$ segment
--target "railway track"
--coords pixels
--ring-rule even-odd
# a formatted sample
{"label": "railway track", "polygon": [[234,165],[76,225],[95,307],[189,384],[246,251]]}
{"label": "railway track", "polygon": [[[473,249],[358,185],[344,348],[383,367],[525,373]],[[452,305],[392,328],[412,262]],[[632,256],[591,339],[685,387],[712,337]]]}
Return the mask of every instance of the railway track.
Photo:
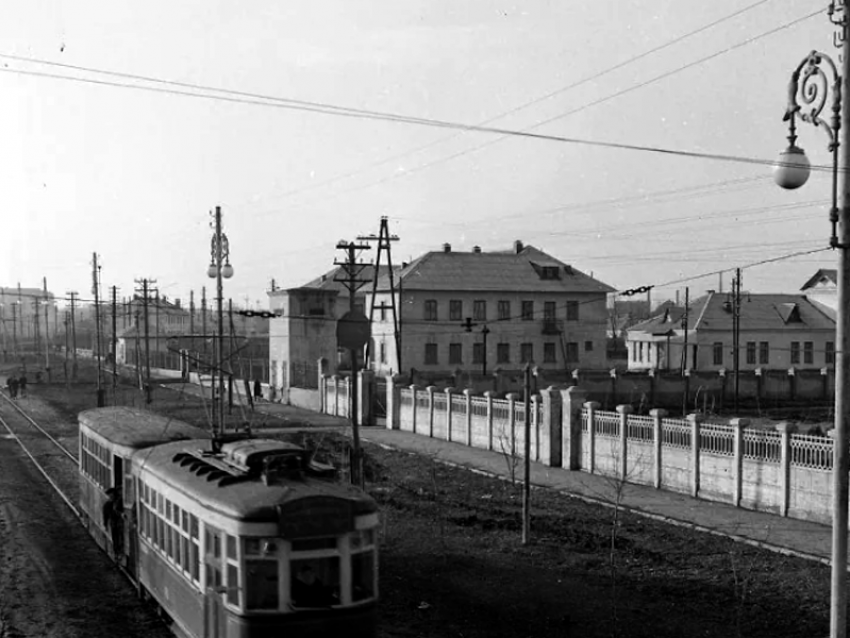
{"label": "railway track", "polygon": [[19,404],[0,391],[0,431],[17,443],[34,466],[75,515],[79,518],[80,512],[75,504],[78,496],[77,477],[78,458],[76,453],[70,449],[23,410]]}

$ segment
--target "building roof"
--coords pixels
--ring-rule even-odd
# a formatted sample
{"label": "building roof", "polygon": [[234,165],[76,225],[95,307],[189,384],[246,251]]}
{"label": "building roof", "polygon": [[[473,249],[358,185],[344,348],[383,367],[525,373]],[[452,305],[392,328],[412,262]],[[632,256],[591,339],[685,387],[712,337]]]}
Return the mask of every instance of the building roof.
{"label": "building roof", "polygon": [[[443,251],[427,252],[400,270],[399,276],[404,290],[453,291],[491,291],[593,293],[604,294],[615,291],[612,287],[599,281],[563,262],[532,246],[524,246],[518,241],[515,250],[486,252],[477,250],[470,252],[454,252],[447,244]],[[389,291],[389,278],[383,275],[379,280],[377,290]]]}
{"label": "building roof", "polygon": [[828,284],[837,285],[837,270],[833,269],[820,269],[799,289],[802,291],[812,288],[820,284]]}
{"label": "building roof", "polygon": [[[341,266],[339,266],[293,290],[308,289],[327,291],[334,291],[347,296],[349,291],[340,279],[347,276],[345,269]],[[375,272],[375,266],[372,264],[364,264],[362,269],[357,276],[357,280],[366,281],[372,283]],[[380,270],[381,277],[387,275],[389,271],[389,266],[381,265]],[[371,291],[371,287],[367,284],[359,290],[360,294],[364,294]],[[400,267],[393,267],[397,271]]]}
{"label": "building roof", "polygon": [[[740,331],[788,331],[835,330],[835,321],[820,305],[815,303],[804,295],[788,294],[766,294],[746,293],[741,296],[740,321]],[[732,298],[730,294],[712,292],[695,300],[688,309],[689,330],[732,330]],[[669,310],[631,327],[628,332],[643,332],[655,335],[665,334],[682,326],[683,311]]]}

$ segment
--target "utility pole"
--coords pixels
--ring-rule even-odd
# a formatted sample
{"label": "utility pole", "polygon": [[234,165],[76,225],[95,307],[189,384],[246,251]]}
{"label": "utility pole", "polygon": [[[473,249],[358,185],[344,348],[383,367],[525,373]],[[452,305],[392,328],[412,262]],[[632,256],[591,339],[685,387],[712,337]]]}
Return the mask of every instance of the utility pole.
{"label": "utility pole", "polygon": [[689,288],[685,287],[685,294],[684,313],[682,318],[683,340],[682,367],[681,373],[683,377],[683,384],[684,388],[683,399],[683,416],[687,414],[687,408],[689,392],[689,378],[688,355],[689,306]]}
{"label": "utility pole", "polygon": [[195,328],[194,326],[195,314],[194,291],[190,289],[189,317],[190,324],[189,327],[189,334],[194,335]]}
{"label": "utility pole", "polygon": [[[377,251],[372,284],[372,294],[369,315],[370,326],[373,321],[375,306],[378,280],[380,276],[381,256],[386,251],[388,280],[390,285],[390,302],[392,311],[393,329],[393,335],[395,343],[397,370],[401,374],[401,345],[398,314],[396,304],[396,295],[394,279],[394,271],[392,263],[391,248],[392,242],[400,240],[398,236],[389,234],[387,216],[381,216],[379,235],[358,236],[356,240],[369,241],[377,241]],[[374,357],[371,339],[366,345],[366,354],[364,363],[370,362]],[[274,287],[274,279],[271,283]]]}
{"label": "utility pole", "polygon": [[112,343],[111,347],[112,353],[112,367],[113,377],[112,381],[113,393],[113,404],[115,401],[115,395],[117,391],[117,286],[113,285],[112,288]]}
{"label": "utility pole", "polygon": [[45,371],[47,375],[48,384],[51,382],[51,376],[50,359],[49,355],[50,347],[49,318],[49,306],[50,304],[46,276],[43,279],[44,305],[45,335]]}
{"label": "utility pole", "polygon": [[65,337],[65,354],[63,364],[65,381],[67,387],[69,385],[68,364],[69,340],[69,332],[68,328],[69,322],[69,313],[67,310],[64,317]]}
{"label": "utility pole", "polygon": [[94,297],[95,309],[96,343],[92,345],[96,348],[97,382],[97,407],[105,407],[105,400],[102,379],[101,338],[101,324],[99,294],[99,272],[98,257],[96,251],[93,255],[92,268],[93,279],[92,292]]}
{"label": "utility pole", "polygon": [[202,335],[202,342],[203,359],[206,364],[207,345],[206,341],[207,337],[207,314],[206,291],[206,286],[202,287],[201,304]]}
{"label": "utility pole", "polygon": [[78,371],[77,358],[76,333],[75,322],[75,304],[77,291],[65,292],[70,298],[70,302],[71,306],[70,315],[72,334],[72,358],[71,379],[76,380]]}
{"label": "utility pole", "polygon": [[148,306],[150,290],[149,285],[157,281],[146,278],[144,278],[140,281],[136,279],[136,283],[142,283],[142,298],[144,314],[145,363],[145,380],[144,385],[146,401],[149,405],[152,401],[151,373],[150,362],[149,325],[149,311]]}
{"label": "utility pole", "polygon": [[214,234],[211,244],[211,264],[207,272],[209,277],[216,279],[217,294],[216,298],[217,302],[218,336],[217,340],[218,350],[218,384],[219,394],[218,409],[219,413],[218,430],[214,438],[221,436],[224,432],[225,425],[224,404],[224,384],[223,361],[224,344],[223,305],[223,278],[232,278],[234,270],[229,261],[229,241],[222,229],[222,214],[220,206],[216,206],[214,214]]}
{"label": "utility pole", "polygon": [[161,363],[159,362],[160,354],[160,309],[161,301],[158,289],[155,293],[155,345],[154,352],[155,350],[156,367],[161,367]]}
{"label": "utility pole", "polygon": [[[334,260],[335,265],[342,266],[346,276],[335,278],[346,287],[349,293],[349,313],[353,314],[355,310],[355,296],[357,291],[370,281],[359,278],[367,264],[357,261],[357,252],[372,248],[367,244],[359,244],[344,241],[337,244],[337,249],[345,250],[346,260],[342,262]],[[358,411],[358,347],[349,347],[351,363],[351,384],[350,411],[352,427],[353,448],[351,469],[351,483],[363,487],[362,457],[359,434]]]}
{"label": "utility pole", "polygon": [[17,324],[17,308],[18,302],[12,302],[11,306],[12,308],[12,322],[13,344],[13,356],[17,361],[18,353]]}
{"label": "utility pole", "polygon": [[[482,356],[482,375],[486,376],[487,372],[487,335],[491,332],[485,323],[483,324],[481,332],[483,340],[482,349],[483,349]],[[472,322],[472,317],[467,317],[465,322],[460,324],[461,327],[465,329],[466,332],[472,332],[472,328],[478,325],[478,324]]]}
{"label": "utility pole", "polygon": [[530,363],[526,363],[524,369],[524,475],[522,504],[523,516],[522,539],[522,544],[527,545],[530,541],[530,509],[531,505],[530,494],[531,420],[531,403],[530,399],[531,389],[531,376],[532,372]]}
{"label": "utility pole", "polygon": [[736,276],[732,283],[733,301],[733,358],[734,380],[734,409],[737,416],[739,407],[739,387],[740,370],[739,365],[740,343],[740,325],[741,303],[741,268],[736,268]]}
{"label": "utility pole", "polygon": [[20,329],[22,345],[21,349],[23,357],[26,353],[26,323],[24,320],[24,309],[21,285],[19,281],[17,285],[19,312],[19,316],[21,323],[21,331]]}
{"label": "utility pole", "polygon": [[33,311],[34,309],[33,315],[34,331],[35,333],[34,338],[34,346],[36,357],[40,351],[40,326],[39,322],[40,314],[40,300],[37,296],[32,299]]}

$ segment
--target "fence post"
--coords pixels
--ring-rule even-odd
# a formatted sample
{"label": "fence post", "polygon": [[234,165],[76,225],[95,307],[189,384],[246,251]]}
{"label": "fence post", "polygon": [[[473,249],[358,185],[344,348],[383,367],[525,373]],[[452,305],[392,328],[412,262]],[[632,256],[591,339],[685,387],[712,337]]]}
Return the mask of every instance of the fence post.
{"label": "fence post", "polygon": [[701,414],[692,413],[686,417],[691,427],[691,443],[692,465],[693,470],[691,480],[691,495],[697,498],[700,487],[700,425],[704,418]]}
{"label": "fence post", "polygon": [[562,442],[561,459],[563,466],[569,470],[581,470],[581,428],[582,410],[588,393],[577,386],[572,386],[560,391],[562,406],[562,433],[561,438]]}
{"label": "fence post", "polygon": [[493,392],[489,391],[483,392],[487,402],[486,412],[487,410],[487,428],[488,444],[487,449],[491,451],[493,450],[493,423],[494,419],[493,410]]}
{"label": "fence post", "polygon": [[452,395],[455,388],[449,387],[445,388],[446,400],[446,441],[452,441],[452,434],[451,432],[453,407],[452,404]]}
{"label": "fence post", "polygon": [[662,443],[662,419],[667,415],[667,411],[663,409],[652,409],[649,413],[653,420],[653,480],[655,489],[660,489],[662,485],[662,478],[663,474],[662,470],[663,462],[662,452],[663,448]]}
{"label": "fence post", "polygon": [[435,386],[427,386],[426,391],[428,395],[429,405],[429,422],[428,426],[429,430],[428,433],[429,437],[433,438],[434,434],[434,417],[435,407],[434,396]]}
{"label": "fence post", "polygon": [[387,394],[386,401],[386,429],[400,429],[400,388],[396,386],[396,382],[397,376],[390,374],[386,376],[386,390]]}
{"label": "fence post", "polygon": [[742,495],[743,469],[743,431],[749,424],[751,420],[744,418],[734,418],[729,421],[730,426],[734,427],[733,440],[734,482],[733,491],[733,504],[737,507],[741,507]]}
{"label": "fence post", "polygon": [[331,378],[334,391],[334,403],[332,415],[339,416],[339,377],[333,374]]}
{"label": "fence post", "polygon": [[592,475],[595,470],[595,454],[596,440],[595,433],[596,425],[595,420],[596,410],[600,408],[600,403],[592,401],[584,403],[584,406],[588,413],[588,445],[589,451],[588,460],[588,470]]}
{"label": "fence post", "polygon": [[534,394],[531,398],[530,405],[532,412],[531,432],[533,435],[533,460],[540,462],[540,439],[539,406],[540,398],[538,394]]}
{"label": "fence post", "polygon": [[517,452],[516,439],[516,424],[515,403],[518,395],[515,393],[509,393],[505,396],[508,402],[508,426],[510,430],[511,455],[515,456]]}
{"label": "fence post", "polygon": [[466,445],[472,447],[472,390],[468,388],[463,390],[466,400]]}
{"label": "fence post", "polygon": [[563,424],[562,409],[563,401],[561,391],[556,390],[552,385],[540,391],[540,395],[542,403],[542,424],[539,429],[543,430],[543,435],[548,442],[548,454],[545,454],[542,462],[552,467],[562,467],[565,461],[563,446]]}
{"label": "fence post", "polygon": [[628,475],[628,429],[629,415],[633,410],[632,406],[628,405],[617,405],[616,410],[620,416],[620,430],[619,434],[620,446],[620,480],[625,481]]}
{"label": "fence post", "polygon": [[781,437],[780,472],[780,479],[781,499],[780,512],[782,516],[787,517],[790,503],[790,468],[791,464],[790,451],[790,435],[796,431],[796,427],[786,422],[780,422],[775,425],[776,430],[780,433]]}
{"label": "fence post", "polygon": [[412,410],[411,420],[412,426],[412,433],[417,434],[417,392],[418,388],[417,388],[416,384],[411,384],[409,387],[411,391],[413,409]]}
{"label": "fence post", "polygon": [[361,425],[373,425],[373,403],[372,399],[375,387],[374,378],[374,371],[365,369],[359,371],[358,394],[358,423]]}

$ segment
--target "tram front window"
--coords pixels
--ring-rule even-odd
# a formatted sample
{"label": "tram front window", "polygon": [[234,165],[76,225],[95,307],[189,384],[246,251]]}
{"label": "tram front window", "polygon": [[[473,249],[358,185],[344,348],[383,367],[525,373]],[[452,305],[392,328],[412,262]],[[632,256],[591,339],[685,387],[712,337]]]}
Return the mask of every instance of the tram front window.
{"label": "tram front window", "polygon": [[290,588],[293,607],[305,608],[312,607],[328,607],[340,604],[339,595],[339,586],[340,578],[338,557],[317,557],[306,559],[299,559],[291,561],[291,575]]}
{"label": "tram front window", "polygon": [[257,610],[275,610],[279,608],[278,587],[278,564],[277,560],[249,559],[246,562],[246,604],[248,609]]}
{"label": "tram front window", "polygon": [[374,551],[366,551],[357,554],[353,554],[351,558],[352,566],[352,602],[357,602],[375,597],[374,585],[375,583],[375,568]]}

